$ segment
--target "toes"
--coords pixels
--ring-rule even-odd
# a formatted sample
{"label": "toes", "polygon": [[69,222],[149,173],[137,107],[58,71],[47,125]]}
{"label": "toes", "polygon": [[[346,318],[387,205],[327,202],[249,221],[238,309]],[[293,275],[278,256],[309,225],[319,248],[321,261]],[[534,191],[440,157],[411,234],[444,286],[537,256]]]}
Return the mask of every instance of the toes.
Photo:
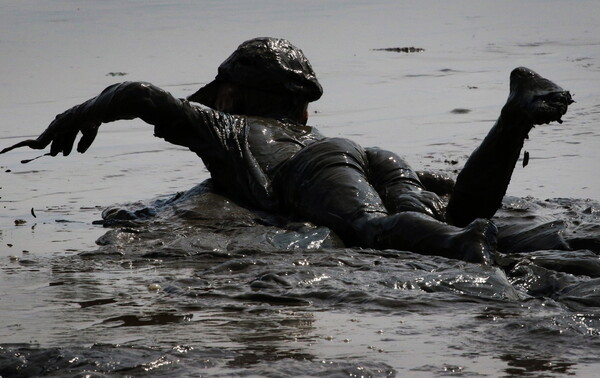
{"label": "toes", "polygon": [[534,125],[545,124],[556,121],[562,123],[561,117],[566,113],[569,105],[574,102],[571,96],[570,92],[566,91],[551,81],[542,77],[533,71],[523,67],[518,67],[511,73],[510,84],[510,93],[509,100],[507,104],[511,104],[508,111],[523,111]]}
{"label": "toes", "polygon": [[568,105],[572,103],[573,101],[569,92],[565,91],[555,92],[539,96],[533,100],[530,111],[531,118],[533,123],[538,125],[541,124],[547,124],[555,121],[562,123],[561,117],[567,112]]}

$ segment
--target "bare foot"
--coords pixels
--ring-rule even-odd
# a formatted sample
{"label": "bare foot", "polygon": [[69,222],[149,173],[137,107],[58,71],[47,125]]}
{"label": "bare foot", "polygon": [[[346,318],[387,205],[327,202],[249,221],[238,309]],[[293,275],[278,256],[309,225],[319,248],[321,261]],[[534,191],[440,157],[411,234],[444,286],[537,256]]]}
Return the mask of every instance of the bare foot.
{"label": "bare foot", "polygon": [[561,117],[566,113],[569,104],[574,103],[570,93],[551,81],[544,78],[530,69],[523,67],[519,67],[512,71],[510,77],[510,93],[507,105],[503,110],[504,115],[514,115],[512,112],[527,116],[532,125],[548,124],[555,121],[562,123]]}
{"label": "bare foot", "polygon": [[456,250],[461,251],[462,256],[459,258],[465,261],[484,264],[485,265],[492,265],[494,260],[493,255],[496,250],[497,240],[497,228],[493,222],[486,219],[478,218],[462,229],[456,236],[454,240]]}

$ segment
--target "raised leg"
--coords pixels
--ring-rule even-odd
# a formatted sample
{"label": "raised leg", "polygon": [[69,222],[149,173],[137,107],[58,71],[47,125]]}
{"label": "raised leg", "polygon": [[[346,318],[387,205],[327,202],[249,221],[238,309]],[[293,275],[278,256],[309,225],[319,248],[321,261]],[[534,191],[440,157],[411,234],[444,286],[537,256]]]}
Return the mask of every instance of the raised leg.
{"label": "raised leg", "polygon": [[496,123],[481,144],[472,154],[459,174],[447,208],[447,220],[452,224],[462,227],[479,218],[491,218],[500,206],[525,140],[534,125],[549,123],[555,121],[562,123],[561,117],[566,113],[568,105],[573,102],[569,92],[527,68],[520,67],[512,71],[510,78],[510,94]]}

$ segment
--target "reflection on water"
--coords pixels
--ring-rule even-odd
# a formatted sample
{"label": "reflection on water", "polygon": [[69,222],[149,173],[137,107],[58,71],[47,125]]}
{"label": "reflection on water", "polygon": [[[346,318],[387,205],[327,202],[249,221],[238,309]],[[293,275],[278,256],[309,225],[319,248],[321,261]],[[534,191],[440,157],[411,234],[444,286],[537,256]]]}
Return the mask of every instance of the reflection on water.
{"label": "reflection on water", "polygon": [[554,361],[550,358],[540,358],[524,359],[519,356],[506,354],[499,357],[501,359],[507,362],[510,367],[504,370],[504,371],[512,376],[531,376],[531,374],[544,374],[555,373],[561,375],[572,375],[575,373],[570,369],[574,365],[573,363],[558,361]]}

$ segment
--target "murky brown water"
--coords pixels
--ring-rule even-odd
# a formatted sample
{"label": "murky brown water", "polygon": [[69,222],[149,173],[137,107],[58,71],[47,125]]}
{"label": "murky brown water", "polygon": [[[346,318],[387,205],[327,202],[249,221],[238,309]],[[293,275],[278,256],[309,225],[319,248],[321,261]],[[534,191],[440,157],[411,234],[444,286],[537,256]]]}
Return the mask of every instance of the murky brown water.
{"label": "murky brown water", "polygon": [[[400,152],[416,167],[455,171],[489,128],[507,96],[509,70],[520,65],[528,66],[573,92],[576,102],[562,124],[535,128],[525,146],[532,156],[527,168],[517,167],[499,223],[553,236],[558,230],[577,247],[574,251],[543,250],[503,257],[494,268],[409,253],[338,248],[326,230],[296,223],[271,226],[273,219],[246,211],[213,196],[194,192],[172,202],[173,194],[189,190],[209,176],[195,155],[152,138],[151,129],[136,121],[103,126],[98,141],[86,155],[40,159],[23,166],[18,161],[36,156],[33,151],[16,151],[0,159],[0,376],[67,376],[95,372],[110,375],[186,376],[256,375],[261,376],[532,376],[593,375],[599,363],[598,239],[600,234],[599,121],[600,48],[594,1],[510,2],[324,2],[318,1],[248,2],[232,1],[173,2],[163,5],[133,1],[72,3],[68,1],[26,3],[6,0],[0,6],[1,115],[0,146],[37,133],[59,112],[94,95],[109,84],[121,80],[147,80],[183,97],[214,76],[218,64],[243,40],[260,35],[283,36],[300,46],[310,59],[325,89],[325,97],[312,106],[311,122],[329,136],[340,135]],[[105,209],[119,203],[150,217],[112,224],[111,229],[92,224]],[[418,46],[426,51],[406,55],[372,48]],[[106,74],[123,71],[122,78]]]}

